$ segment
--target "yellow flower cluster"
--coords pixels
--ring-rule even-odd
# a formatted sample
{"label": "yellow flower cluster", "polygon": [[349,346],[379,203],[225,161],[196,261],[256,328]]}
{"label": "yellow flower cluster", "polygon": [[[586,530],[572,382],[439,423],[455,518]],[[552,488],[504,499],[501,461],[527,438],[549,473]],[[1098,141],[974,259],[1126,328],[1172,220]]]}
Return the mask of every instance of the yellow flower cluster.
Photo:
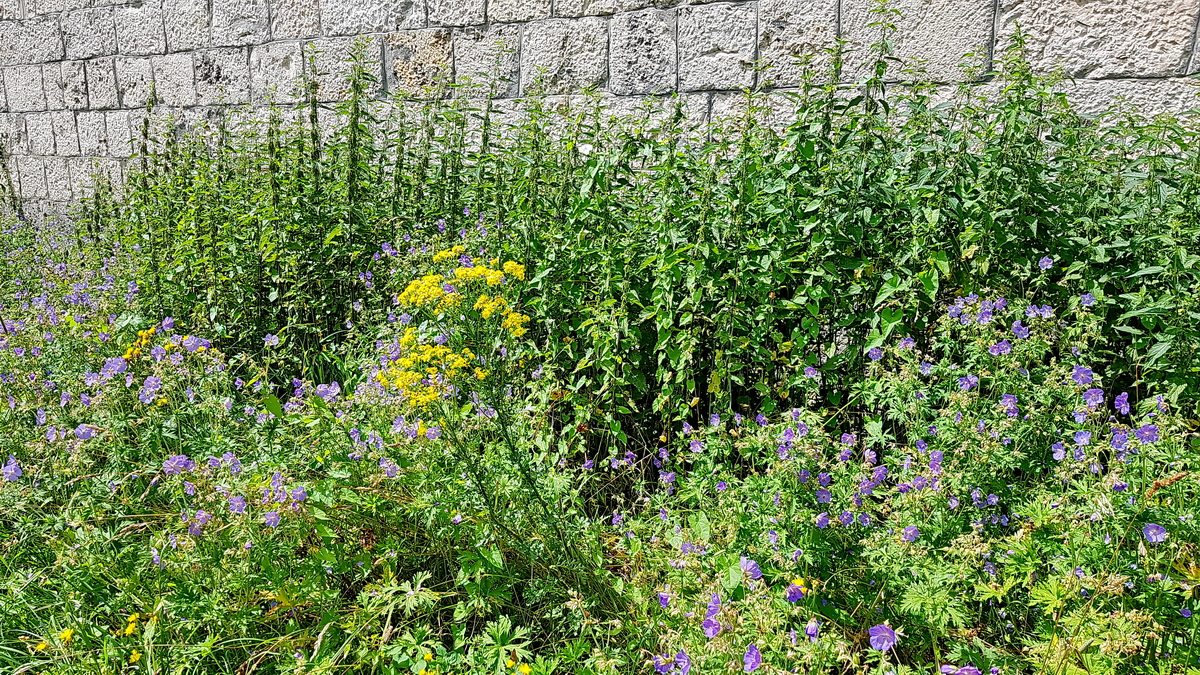
{"label": "yellow flower cluster", "polygon": [[400,303],[411,306],[423,306],[436,304],[437,310],[458,305],[463,297],[459,293],[447,292],[443,285],[445,276],[431,273],[409,283],[398,298]]}
{"label": "yellow flower cluster", "polygon": [[523,281],[525,278],[526,271],[525,266],[512,261],[504,262],[503,269],[504,273]]}
{"label": "yellow flower cluster", "polygon": [[507,301],[502,296],[489,296],[486,294],[481,294],[473,308],[479,311],[484,319],[489,319],[498,311],[505,316],[510,312]]}
{"label": "yellow flower cluster", "polygon": [[505,317],[501,325],[505,329],[509,330],[514,337],[522,337],[527,331],[526,324],[530,321],[530,317],[516,312],[510,312]]}
{"label": "yellow flower cluster", "polygon": [[[376,378],[385,388],[389,387],[404,395],[412,407],[424,408],[439,399],[447,383],[472,367],[475,356],[469,349],[464,348],[457,353],[445,345],[419,344],[416,328],[409,328],[399,342],[404,353],[388,367],[377,374]],[[472,375],[479,378],[479,369],[475,368]]]}
{"label": "yellow flower cluster", "polygon": [[457,245],[452,248],[436,252],[433,257],[433,262],[441,262],[450,259],[457,258],[465,252],[465,245]]}
{"label": "yellow flower cluster", "polygon": [[505,277],[503,272],[481,265],[470,267],[459,267],[454,270],[454,274],[456,279],[469,282],[479,280],[484,280],[490,286],[495,286],[503,282]]}
{"label": "yellow flower cluster", "polygon": [[141,355],[143,348],[147,347],[157,331],[156,326],[149,329],[138,331],[138,339],[132,343],[123,355],[123,358],[127,361],[131,361]]}

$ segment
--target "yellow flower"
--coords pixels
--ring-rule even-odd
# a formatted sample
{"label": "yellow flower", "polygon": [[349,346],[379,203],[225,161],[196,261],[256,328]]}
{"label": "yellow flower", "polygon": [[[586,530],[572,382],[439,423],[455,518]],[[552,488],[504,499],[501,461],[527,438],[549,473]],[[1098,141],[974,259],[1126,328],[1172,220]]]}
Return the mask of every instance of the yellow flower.
{"label": "yellow flower", "polygon": [[141,658],[142,654],[136,649],[132,651],[128,660],[128,663],[131,664],[137,663]]}
{"label": "yellow flower", "polygon": [[517,670],[524,675],[529,675],[532,671],[531,667],[527,664],[522,664]]}
{"label": "yellow flower", "polygon": [[59,633],[59,639],[64,643],[70,643],[73,638],[74,631],[76,630],[72,628],[68,628]]}
{"label": "yellow flower", "polygon": [[35,646],[35,651],[39,652],[44,651],[50,647],[49,643],[44,640],[40,642]]}
{"label": "yellow flower", "polygon": [[512,261],[504,262],[503,268],[502,268],[505,273],[521,280],[525,280],[525,276],[526,270],[525,266]]}
{"label": "yellow flower", "polygon": [[511,668],[513,668],[516,664],[517,663],[511,658],[506,661],[506,667]]}
{"label": "yellow flower", "polygon": [[426,653],[424,656],[424,660],[428,662],[433,660],[433,654],[431,653]]}

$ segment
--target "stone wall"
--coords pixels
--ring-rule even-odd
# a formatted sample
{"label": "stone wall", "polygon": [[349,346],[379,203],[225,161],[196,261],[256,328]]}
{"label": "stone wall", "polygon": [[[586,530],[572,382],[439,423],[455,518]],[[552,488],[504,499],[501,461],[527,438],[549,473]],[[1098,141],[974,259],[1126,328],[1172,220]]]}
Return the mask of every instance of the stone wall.
{"label": "stone wall", "polygon": [[[231,106],[295,102],[303,75],[315,67],[321,100],[334,101],[344,94],[343,64],[357,35],[367,36],[370,67],[378,73],[381,92],[410,96],[483,95],[512,99],[538,90],[557,96],[595,87],[620,108],[647,95],[682,92],[694,114],[713,115],[747,87],[794,88],[802,71],[796,57],[813,56],[819,67],[827,47],[840,37],[859,49],[875,40],[871,0],[415,0],[0,0],[0,133],[19,194],[44,209],[69,202],[97,169],[119,178],[134,146],[152,90],[162,109],[184,119],[210,118]],[[1188,76],[1200,69],[1195,50],[1200,0],[893,0],[896,54],[921,62],[933,79],[949,83],[988,70],[1018,25],[1028,33],[1029,57],[1039,70],[1059,69],[1076,79],[1067,91],[1087,108],[1100,108],[1125,97],[1142,112],[1180,111],[1194,106],[1194,89]],[[851,54],[843,70],[848,80],[863,73],[864,57]],[[445,83],[478,85],[475,90],[447,89]]]}

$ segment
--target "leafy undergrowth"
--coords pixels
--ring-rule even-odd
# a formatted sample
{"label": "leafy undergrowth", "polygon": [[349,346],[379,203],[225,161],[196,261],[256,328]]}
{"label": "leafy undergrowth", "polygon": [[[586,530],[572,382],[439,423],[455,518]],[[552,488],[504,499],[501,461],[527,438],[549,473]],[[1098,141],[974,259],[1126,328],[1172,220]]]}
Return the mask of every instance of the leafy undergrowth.
{"label": "leafy undergrowth", "polygon": [[322,150],[316,128],[213,148],[197,141],[145,160],[122,201],[99,194],[73,224],[7,222],[0,285],[0,664],[27,673],[723,673],[1196,673],[1200,531],[1197,525],[1197,317],[1196,132],[1182,121],[1081,118],[1010,54],[1006,95],[991,107],[966,94],[956,107],[934,110],[919,89],[900,118],[877,93],[848,101],[833,85],[796,98],[796,122],[780,134],[754,125],[755,97],[735,127],[689,138],[678,120],[650,132],[578,117],[567,141],[537,133],[546,118],[537,100],[509,146],[470,145],[460,101],[437,102],[378,148],[355,100],[341,111],[350,120]]}

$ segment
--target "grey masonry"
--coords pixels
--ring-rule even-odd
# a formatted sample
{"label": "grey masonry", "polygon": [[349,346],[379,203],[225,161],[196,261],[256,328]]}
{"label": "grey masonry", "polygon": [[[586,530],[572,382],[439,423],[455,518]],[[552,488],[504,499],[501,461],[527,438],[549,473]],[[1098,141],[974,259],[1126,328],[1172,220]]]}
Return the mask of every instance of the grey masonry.
{"label": "grey masonry", "polygon": [[1197,40],[1200,0],[891,0],[892,15],[873,13],[873,0],[0,0],[0,143],[18,193],[42,213],[60,212],[99,171],[120,181],[153,94],[159,111],[187,121],[212,119],[234,106],[295,103],[305,74],[314,75],[320,100],[332,103],[345,95],[345,61],[356,38],[365,37],[370,67],[378,74],[378,98],[462,96],[510,99],[536,93],[567,97],[592,88],[608,98],[611,109],[631,111],[646,96],[681,94],[690,114],[709,118],[736,107],[740,90],[757,87],[785,91],[798,85],[806,67],[823,68],[831,45],[843,39],[851,50],[842,68],[843,79],[852,82],[866,73],[865,47],[878,40],[881,15],[895,25],[894,53],[921,67],[931,80],[949,84],[987,73],[1018,28],[1026,33],[1029,59],[1041,71],[1062,70],[1070,79],[1063,87],[1085,110],[1097,110],[1120,100],[1143,113],[1180,112],[1196,107]]}

